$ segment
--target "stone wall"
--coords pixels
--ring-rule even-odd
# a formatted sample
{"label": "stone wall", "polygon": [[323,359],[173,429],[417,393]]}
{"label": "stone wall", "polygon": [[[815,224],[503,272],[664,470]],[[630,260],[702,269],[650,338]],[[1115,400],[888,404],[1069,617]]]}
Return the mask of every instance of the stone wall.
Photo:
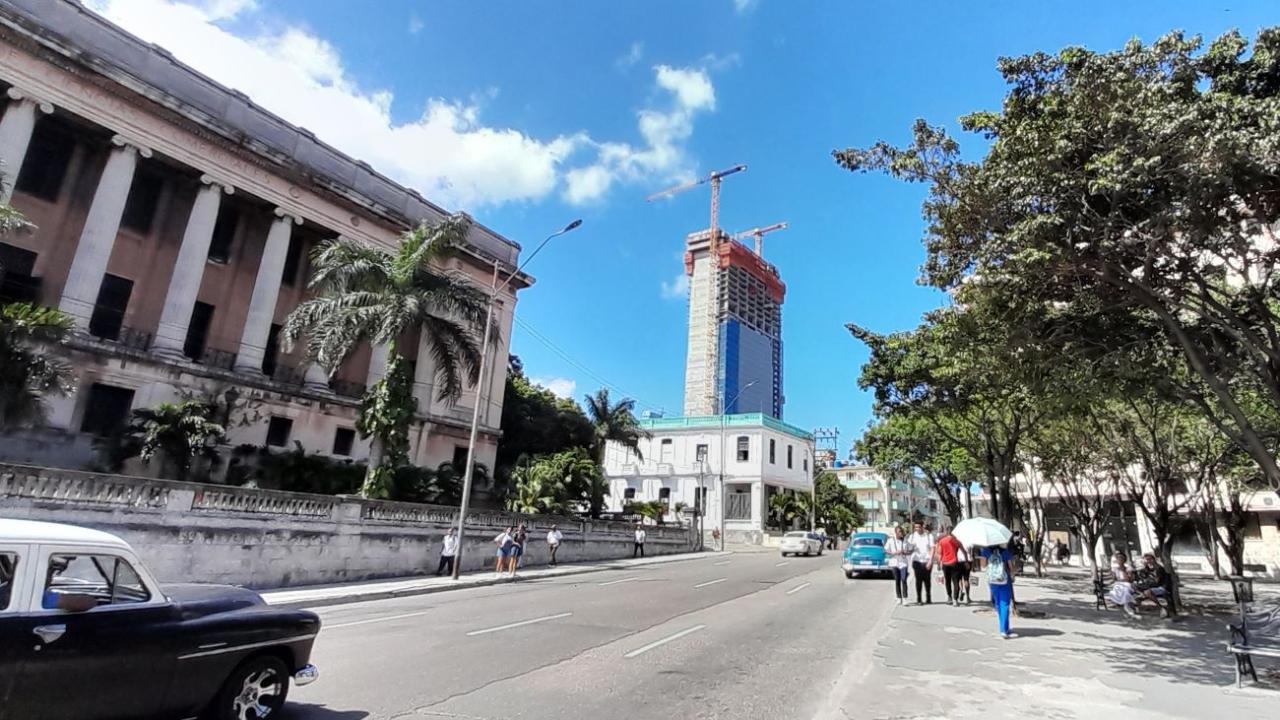
{"label": "stone wall", "polygon": [[[132,545],[161,582],[212,582],[271,588],[409,576],[435,570],[445,529],[456,524],[457,508],[179,482],[0,463],[0,517],[76,524],[118,534]],[[565,535],[558,559],[562,561],[611,559],[631,556],[633,527],[627,523],[480,511],[468,513],[462,556],[464,571],[492,566],[494,554],[492,539],[505,526],[525,522],[531,535],[524,563],[538,565],[546,561],[545,532],[554,522]],[[646,551],[653,555],[687,552],[696,546],[696,534],[679,527],[648,527]]]}

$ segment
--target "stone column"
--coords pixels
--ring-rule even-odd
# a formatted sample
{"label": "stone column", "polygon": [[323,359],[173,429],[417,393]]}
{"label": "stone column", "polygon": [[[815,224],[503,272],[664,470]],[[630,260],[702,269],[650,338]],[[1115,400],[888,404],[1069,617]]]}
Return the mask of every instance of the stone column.
{"label": "stone column", "polygon": [[309,390],[316,392],[328,393],[332,391],[329,385],[329,372],[318,363],[312,362],[306,369],[304,377],[304,387]]}
{"label": "stone column", "polygon": [[366,384],[367,388],[371,388],[385,376],[389,352],[388,346],[384,344],[375,344],[371,347],[371,351],[366,380]]}
{"label": "stone column", "polygon": [[0,122],[0,204],[6,203],[10,200],[29,145],[37,118],[37,110],[46,114],[51,113],[53,109],[52,104],[34,101],[14,86],[6,91],[10,101]]}
{"label": "stone column", "polygon": [[261,375],[268,337],[275,312],[293,225],[302,223],[301,219],[291,215],[278,208],[274,211],[276,216],[269,231],[257,273],[234,367],[237,372]]}
{"label": "stone column", "polygon": [[419,341],[417,361],[416,362],[413,394],[418,400],[418,410],[425,415],[429,415],[435,392],[435,383],[436,367],[430,351],[430,346],[426,339],[426,334],[424,331]]}
{"label": "stone column", "polygon": [[198,191],[185,230],[177,258],[175,262],[153,346],[155,353],[172,358],[182,357],[192,312],[199,291],[222,196],[233,192],[233,187],[221,184],[206,174],[199,179],[203,185]]}
{"label": "stone column", "polygon": [[132,144],[118,134],[111,141],[116,147],[111,151],[94,194],[59,303],[59,309],[71,316],[79,330],[87,329],[115,241],[139,156],[146,158],[152,156],[149,149]]}

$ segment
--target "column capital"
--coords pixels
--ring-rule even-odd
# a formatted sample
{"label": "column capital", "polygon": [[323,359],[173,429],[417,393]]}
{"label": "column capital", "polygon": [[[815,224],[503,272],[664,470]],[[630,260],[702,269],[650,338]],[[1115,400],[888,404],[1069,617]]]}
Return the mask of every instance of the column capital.
{"label": "column capital", "polygon": [[135,151],[139,155],[144,158],[152,158],[152,153],[151,149],[137,142],[123,136],[124,135],[116,134],[111,139],[112,144],[118,148]]}
{"label": "column capital", "polygon": [[303,219],[297,215],[281,207],[277,207],[274,211],[274,214],[277,219],[292,223],[299,226],[303,223]]}
{"label": "column capital", "polygon": [[224,182],[207,173],[200,176],[200,182],[205,185],[218,188],[224,193],[228,195],[234,194],[234,186]]}
{"label": "column capital", "polygon": [[32,104],[44,114],[52,114],[54,107],[50,102],[42,100],[17,87],[11,87],[6,91],[6,95],[12,100],[18,102],[28,102]]}

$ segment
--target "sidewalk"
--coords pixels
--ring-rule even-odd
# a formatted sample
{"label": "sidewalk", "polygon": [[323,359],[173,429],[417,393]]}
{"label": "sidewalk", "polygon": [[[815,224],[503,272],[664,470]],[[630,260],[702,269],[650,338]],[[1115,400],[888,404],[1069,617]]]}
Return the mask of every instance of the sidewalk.
{"label": "sidewalk", "polygon": [[[434,593],[467,588],[488,586],[512,582],[505,574],[499,576],[491,571],[475,571],[461,575],[456,581],[451,578],[428,575],[405,578],[310,586],[267,591],[260,593],[269,605],[284,607],[303,607],[312,608],[321,606]],[[729,554],[733,552],[704,551],[633,559],[624,559],[586,563],[565,563],[555,567],[541,565],[518,570],[518,580],[531,580],[557,577],[640,566],[684,561]]]}
{"label": "sidewalk", "polygon": [[[1280,705],[1280,685],[1270,673],[1278,664],[1258,658],[1259,685],[1235,688],[1234,662],[1225,649],[1231,598],[1229,586],[1220,581],[1189,581],[1184,591],[1194,614],[1163,621],[1150,611],[1133,620],[1116,610],[1097,611],[1085,576],[1057,574],[1048,578],[1019,577],[1016,590],[1023,616],[1013,618],[1014,639],[1002,640],[996,633],[996,617],[988,604],[986,587],[975,588],[973,606],[948,607],[942,587],[934,586],[935,605],[895,607],[864,674],[848,686],[841,709],[848,718],[1076,718],[1123,717],[1127,720],[1166,718],[1258,718],[1275,716]],[[1259,593],[1258,600],[1275,602],[1274,593]],[[884,583],[884,592],[892,594],[892,585]]]}

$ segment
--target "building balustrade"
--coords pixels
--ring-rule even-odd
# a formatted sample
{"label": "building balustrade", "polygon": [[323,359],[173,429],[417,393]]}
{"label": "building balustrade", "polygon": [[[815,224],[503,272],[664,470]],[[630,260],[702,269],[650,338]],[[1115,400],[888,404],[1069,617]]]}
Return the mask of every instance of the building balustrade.
{"label": "building balustrade", "polygon": [[226,370],[233,370],[235,365],[236,353],[214,348],[206,348],[202,354],[199,362],[209,367],[214,367]]}

